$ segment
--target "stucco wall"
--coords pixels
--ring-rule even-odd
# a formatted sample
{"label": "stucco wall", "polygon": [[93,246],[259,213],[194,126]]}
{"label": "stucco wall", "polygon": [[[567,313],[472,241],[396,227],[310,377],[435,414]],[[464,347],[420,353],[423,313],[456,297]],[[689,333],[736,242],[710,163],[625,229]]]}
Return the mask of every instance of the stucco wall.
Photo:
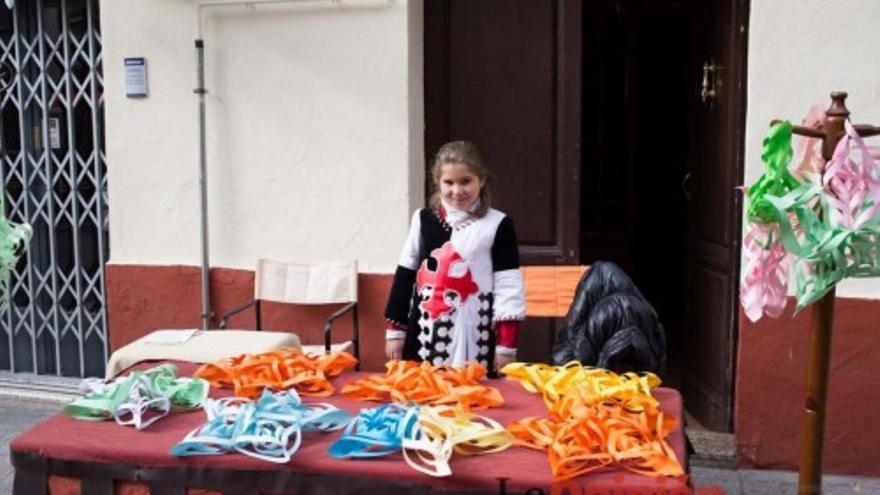
{"label": "stucco wall", "polygon": [[[390,272],[394,267],[412,206],[422,202],[423,164],[422,28],[420,0],[346,0],[341,2],[317,1],[264,6],[203,8],[200,23],[206,48],[207,129],[210,248],[212,266],[252,268],[257,257],[305,260],[359,258],[361,271]],[[195,0],[103,0],[102,13],[111,231],[111,264],[200,264],[198,177],[198,126],[194,40],[199,33],[199,10]],[[142,56],[148,59],[150,97],[133,100],[124,96],[123,57]]]}
{"label": "stucco wall", "polygon": [[[761,144],[771,119],[784,118],[799,123],[813,105],[818,103],[827,109],[830,91],[845,91],[849,93],[847,104],[854,122],[880,124],[880,35],[876,23],[880,17],[880,2],[871,0],[752,0],[749,31],[745,172],[745,183],[750,184],[762,173]],[[880,282],[876,279],[846,280],[838,286],[837,295],[847,297],[880,298]]]}

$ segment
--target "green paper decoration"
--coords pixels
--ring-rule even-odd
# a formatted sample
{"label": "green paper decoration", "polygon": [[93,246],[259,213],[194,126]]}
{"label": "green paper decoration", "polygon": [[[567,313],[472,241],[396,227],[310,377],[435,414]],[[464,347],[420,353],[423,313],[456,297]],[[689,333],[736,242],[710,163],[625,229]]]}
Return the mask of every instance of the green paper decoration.
{"label": "green paper decoration", "polygon": [[[5,300],[6,292],[5,284],[9,274],[15,267],[19,259],[23,254],[32,236],[32,228],[27,224],[17,224],[10,221],[6,218],[5,214],[0,214],[0,283],[4,284],[0,290],[0,304]],[[5,209],[1,196],[0,199],[0,213],[5,213]]]}
{"label": "green paper decoration", "polygon": [[779,221],[777,210],[768,202],[767,196],[782,196],[801,185],[799,181],[788,171],[788,165],[791,160],[793,153],[791,142],[793,128],[791,122],[785,121],[773,125],[764,140],[761,158],[765,165],[765,172],[753,185],[748,188],[749,203],[748,208],[748,218],[750,222],[769,223]]}

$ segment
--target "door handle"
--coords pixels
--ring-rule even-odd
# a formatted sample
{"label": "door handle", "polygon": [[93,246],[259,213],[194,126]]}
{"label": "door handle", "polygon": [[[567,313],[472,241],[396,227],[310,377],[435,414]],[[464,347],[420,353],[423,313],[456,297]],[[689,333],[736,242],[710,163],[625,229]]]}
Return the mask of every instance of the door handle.
{"label": "door handle", "polygon": [[704,62],[703,69],[703,75],[701,87],[701,101],[704,103],[711,102],[715,100],[717,96],[717,72],[721,69],[711,60]]}

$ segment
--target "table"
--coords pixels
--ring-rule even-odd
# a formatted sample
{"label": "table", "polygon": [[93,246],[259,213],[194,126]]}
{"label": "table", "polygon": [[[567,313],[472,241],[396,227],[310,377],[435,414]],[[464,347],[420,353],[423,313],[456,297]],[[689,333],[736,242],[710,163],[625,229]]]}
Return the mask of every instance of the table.
{"label": "table", "polygon": [[[500,494],[500,479],[505,479],[506,494],[521,493],[536,487],[531,493],[552,493],[551,477],[548,458],[545,452],[515,446],[501,453],[469,457],[455,456],[451,459],[452,477],[438,479],[419,473],[408,466],[400,454],[384,458],[365,460],[338,460],[325,453],[342,432],[305,433],[302,445],[290,463],[281,465],[269,463],[238,454],[176,458],[168,454],[172,446],[206,420],[203,411],[170,414],[143,431],[121,426],[112,421],[97,422],[77,420],[57,414],[14,439],[10,444],[11,460],[16,470],[13,495],[120,495],[163,494],[174,495],[315,494]],[[689,493],[687,478],[650,478],[619,469],[608,469],[579,477],[568,484],[577,488],[572,494],[629,493]],[[480,412],[504,424],[529,416],[546,416],[546,408],[540,397],[525,391],[518,382],[500,379],[488,381],[506,398],[504,406]],[[653,391],[663,410],[681,419],[683,402],[678,391],[661,387]],[[329,402],[356,415],[362,407],[376,407],[376,403],[360,402],[335,395],[327,398],[304,398],[305,402]],[[683,430],[680,426],[667,438],[684,467],[686,458]],[[367,373],[347,372],[332,380],[338,391],[346,383]],[[197,365],[178,362],[179,376],[191,375]],[[229,396],[231,391],[212,388],[211,397]],[[159,363],[140,363],[135,368],[146,369]]]}

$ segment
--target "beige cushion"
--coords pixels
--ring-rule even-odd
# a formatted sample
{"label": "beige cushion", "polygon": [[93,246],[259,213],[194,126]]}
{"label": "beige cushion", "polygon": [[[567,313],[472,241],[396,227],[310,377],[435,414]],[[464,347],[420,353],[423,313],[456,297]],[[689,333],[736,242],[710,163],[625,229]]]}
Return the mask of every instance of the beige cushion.
{"label": "beige cushion", "polygon": [[242,354],[255,354],[283,348],[301,349],[299,337],[294,333],[245,330],[214,330],[197,332],[184,342],[162,343],[155,342],[158,331],[154,332],[126,345],[112,353],[106,368],[106,378],[112,378],[122,371],[141,361],[150,360],[177,360],[198,363],[207,363]]}

